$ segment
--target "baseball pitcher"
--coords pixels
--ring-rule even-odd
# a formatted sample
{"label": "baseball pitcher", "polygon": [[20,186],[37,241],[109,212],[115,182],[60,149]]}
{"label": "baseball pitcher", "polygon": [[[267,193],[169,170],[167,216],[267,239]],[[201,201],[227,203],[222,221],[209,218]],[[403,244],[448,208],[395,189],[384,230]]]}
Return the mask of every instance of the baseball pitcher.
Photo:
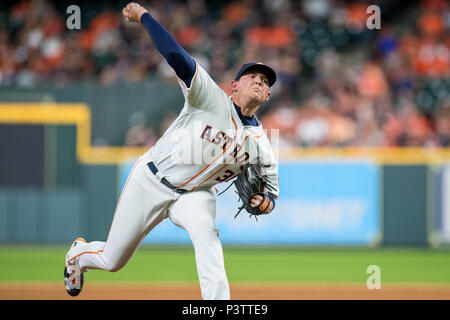
{"label": "baseball pitcher", "polygon": [[255,62],[244,64],[231,83],[232,93],[229,97],[211,78],[208,74],[143,7],[135,3],[129,3],[122,12],[128,22],[137,22],[143,25],[157,48],[175,72],[185,100],[184,106],[176,119],[154,146],[136,161],[118,201],[106,242],[99,241],[87,242],[80,237],[72,243],[65,260],[64,279],[67,292],[73,296],[79,295],[83,286],[85,271],[96,269],[113,272],[119,270],[128,262],[146,235],[160,222],[168,218],[176,225],[187,231],[194,246],[196,265],[203,299],[230,299],[230,291],[224,264],[222,247],[215,224],[217,191],[216,184],[233,180],[243,205],[238,210],[246,209],[251,215],[267,214],[272,211],[279,193],[278,178],[278,164],[268,139],[255,113],[270,96],[269,90],[276,80],[276,73],[263,63]]}

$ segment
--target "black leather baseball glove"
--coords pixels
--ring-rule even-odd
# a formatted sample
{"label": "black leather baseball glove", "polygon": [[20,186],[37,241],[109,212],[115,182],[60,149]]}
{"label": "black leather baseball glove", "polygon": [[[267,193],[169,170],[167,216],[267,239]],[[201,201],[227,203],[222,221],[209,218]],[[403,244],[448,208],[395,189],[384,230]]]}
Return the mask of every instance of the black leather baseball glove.
{"label": "black leather baseball glove", "polygon": [[[246,209],[246,211],[250,213],[250,217],[261,215],[266,208],[270,200],[268,194],[264,190],[267,184],[267,175],[263,165],[258,159],[257,163],[252,163],[246,164],[233,183],[234,183],[236,190],[242,203],[242,204],[234,218],[238,216],[242,209]],[[263,198],[257,206],[253,207],[250,204],[250,199],[255,195],[259,195]],[[265,209],[261,210],[261,208]]]}

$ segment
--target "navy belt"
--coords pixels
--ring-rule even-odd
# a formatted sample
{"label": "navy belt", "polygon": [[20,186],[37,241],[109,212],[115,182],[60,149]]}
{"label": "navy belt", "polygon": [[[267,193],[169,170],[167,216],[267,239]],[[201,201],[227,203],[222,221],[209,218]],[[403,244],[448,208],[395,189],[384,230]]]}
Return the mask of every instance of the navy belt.
{"label": "navy belt", "polygon": [[[171,184],[167,179],[163,177],[160,181],[163,184],[169,188],[180,194],[187,192],[187,190],[178,188]],[[156,175],[159,170],[158,170],[153,162],[149,162],[147,165],[153,174]]]}

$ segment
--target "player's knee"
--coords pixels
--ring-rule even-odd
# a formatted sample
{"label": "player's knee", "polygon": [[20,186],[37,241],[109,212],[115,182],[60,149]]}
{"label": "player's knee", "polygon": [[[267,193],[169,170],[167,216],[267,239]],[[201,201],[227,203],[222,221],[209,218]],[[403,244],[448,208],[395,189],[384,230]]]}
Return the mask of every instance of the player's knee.
{"label": "player's knee", "polygon": [[111,267],[107,270],[110,272],[116,272],[118,271],[123,267],[119,266],[115,266]]}
{"label": "player's knee", "polygon": [[192,242],[195,243],[206,244],[217,241],[219,232],[217,228],[211,228],[207,230],[207,232],[204,231],[200,232],[190,232],[189,231]]}
{"label": "player's knee", "polygon": [[109,272],[116,272],[123,268],[123,266],[126,264],[119,261],[113,261],[113,262],[108,264],[106,270]]}

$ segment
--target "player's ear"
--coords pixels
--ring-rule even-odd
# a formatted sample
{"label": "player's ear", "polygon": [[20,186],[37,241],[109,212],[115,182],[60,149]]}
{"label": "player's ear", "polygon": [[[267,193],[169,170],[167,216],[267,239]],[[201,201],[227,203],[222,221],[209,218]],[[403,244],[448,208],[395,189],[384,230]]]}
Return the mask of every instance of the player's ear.
{"label": "player's ear", "polygon": [[266,101],[268,101],[270,97],[270,91],[269,93],[268,91],[267,96],[265,100]]}
{"label": "player's ear", "polygon": [[232,80],[231,83],[231,88],[232,92],[236,91],[236,88],[238,84],[238,81]]}

